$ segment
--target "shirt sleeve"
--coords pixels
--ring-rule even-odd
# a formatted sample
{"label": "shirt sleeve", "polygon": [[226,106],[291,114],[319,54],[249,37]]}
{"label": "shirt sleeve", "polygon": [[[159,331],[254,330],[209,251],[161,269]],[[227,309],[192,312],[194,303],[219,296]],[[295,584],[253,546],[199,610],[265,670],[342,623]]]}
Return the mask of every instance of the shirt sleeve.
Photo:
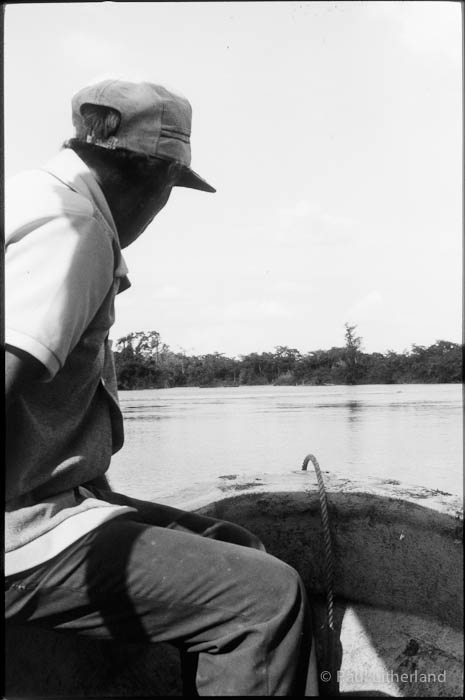
{"label": "shirt sleeve", "polygon": [[5,342],[32,355],[46,367],[49,381],[57,373],[95,315],[112,286],[113,280],[114,257],[112,243],[109,236],[93,216],[73,213],[54,217],[29,226],[27,231],[10,237],[5,256],[5,317],[6,323]]}

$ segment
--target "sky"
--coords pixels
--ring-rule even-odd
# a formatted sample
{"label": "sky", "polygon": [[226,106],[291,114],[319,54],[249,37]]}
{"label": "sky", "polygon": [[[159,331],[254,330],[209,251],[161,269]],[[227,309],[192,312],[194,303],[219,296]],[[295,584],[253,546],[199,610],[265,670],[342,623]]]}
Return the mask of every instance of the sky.
{"label": "sky", "polygon": [[160,82],[185,94],[193,106],[192,167],[218,190],[213,194],[175,187],[167,205],[141,237],[124,252],[132,287],[117,298],[113,340],[133,331],[157,330],[172,350],[196,354],[219,352],[231,357],[256,352],[271,352],[280,344],[304,352],[344,345],[344,323],[356,325],[365,352],[403,351],[441,339],[462,343],[462,47],[460,3],[440,2],[153,2],[43,3],[7,5],[5,13],[5,176],[42,166],[72,134],[70,101],[73,94],[100,76]]}

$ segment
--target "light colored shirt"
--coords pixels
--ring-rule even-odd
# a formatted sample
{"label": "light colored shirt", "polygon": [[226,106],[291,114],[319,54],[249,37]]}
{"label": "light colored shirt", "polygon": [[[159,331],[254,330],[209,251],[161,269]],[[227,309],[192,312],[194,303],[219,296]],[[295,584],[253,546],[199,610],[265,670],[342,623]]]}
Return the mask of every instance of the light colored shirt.
{"label": "light colored shirt", "polygon": [[27,352],[41,362],[46,370],[45,381],[30,383],[15,401],[7,417],[7,464],[5,534],[7,574],[29,568],[57,554],[78,538],[109,519],[132,509],[99,501],[80,487],[108,470],[111,457],[123,444],[123,424],[117,396],[115,369],[108,337],[109,330],[114,321],[114,301],[116,294],[128,287],[127,268],[122,256],[115,224],[102,191],[89,169],[73,151],[64,149],[42,169],[25,172],[12,179],[6,186],[5,335],[6,343]]}

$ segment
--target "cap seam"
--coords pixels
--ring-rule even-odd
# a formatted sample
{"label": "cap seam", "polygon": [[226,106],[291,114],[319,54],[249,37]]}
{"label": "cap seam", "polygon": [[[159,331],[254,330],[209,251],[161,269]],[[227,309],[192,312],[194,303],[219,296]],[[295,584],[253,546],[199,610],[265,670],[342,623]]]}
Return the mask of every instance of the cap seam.
{"label": "cap seam", "polygon": [[101,100],[104,94],[107,90],[109,86],[113,84],[118,82],[119,81],[115,79],[113,80],[107,81],[103,86],[102,84],[100,91],[96,94],[96,99]]}
{"label": "cap seam", "polygon": [[155,154],[156,156],[159,148],[160,140],[160,139],[163,129],[163,121],[165,113],[165,105],[162,101],[160,118],[159,125],[159,131],[156,142],[155,147]]}
{"label": "cap seam", "polygon": [[160,132],[160,136],[168,137],[182,142],[188,144],[190,143],[190,139],[187,137],[181,134],[177,134],[176,132],[168,132],[161,130]]}
{"label": "cap seam", "polygon": [[190,137],[190,133],[177,128],[166,125],[161,127],[161,130],[167,131],[171,133],[175,133],[180,134],[189,138]]}

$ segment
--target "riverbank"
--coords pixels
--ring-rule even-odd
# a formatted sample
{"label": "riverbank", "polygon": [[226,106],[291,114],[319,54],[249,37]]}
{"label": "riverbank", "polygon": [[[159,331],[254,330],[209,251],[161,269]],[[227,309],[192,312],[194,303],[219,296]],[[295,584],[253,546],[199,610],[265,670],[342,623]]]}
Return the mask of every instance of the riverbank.
{"label": "riverbank", "polygon": [[155,389],[182,388],[220,388],[259,387],[265,386],[270,387],[276,386],[277,387],[293,386],[298,387],[324,387],[347,386],[390,386],[394,385],[398,386],[421,385],[428,384],[432,385],[437,384],[461,384],[462,382],[458,380],[447,382],[438,382],[432,381],[428,382],[420,381],[402,381],[385,383],[373,382],[364,382],[348,383],[342,384],[338,382],[326,382],[304,381],[299,382],[284,380],[278,380],[271,382],[237,383],[216,381],[214,382],[198,384],[184,384],[175,386],[163,385],[138,388]]}
{"label": "riverbank", "polygon": [[197,356],[172,351],[152,333],[133,334],[116,342],[115,360],[119,389],[232,386],[316,386],[425,383],[430,384],[461,383],[463,379],[463,345],[446,341],[438,341],[429,348],[413,345],[411,350],[400,353],[366,353],[357,348],[335,347],[328,350],[317,350],[303,354],[296,349],[278,345],[275,352],[252,353],[238,358],[230,358],[221,353],[216,353]]}

